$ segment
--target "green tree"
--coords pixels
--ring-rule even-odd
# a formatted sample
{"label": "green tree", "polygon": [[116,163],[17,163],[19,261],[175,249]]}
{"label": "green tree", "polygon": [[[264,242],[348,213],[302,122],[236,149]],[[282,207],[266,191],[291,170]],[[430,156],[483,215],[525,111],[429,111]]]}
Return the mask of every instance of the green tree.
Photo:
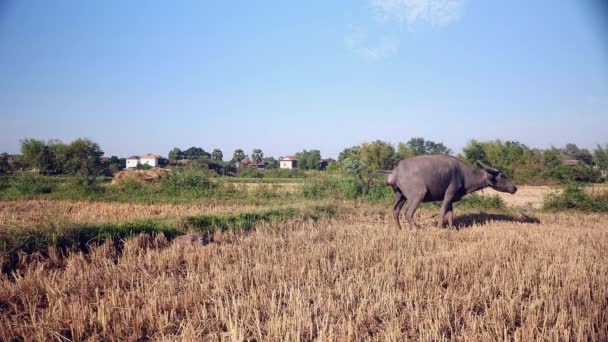
{"label": "green tree", "polygon": [[543,151],[542,156],[542,163],[544,167],[549,169],[552,168],[562,165],[562,163],[563,157],[561,152],[558,148],[552,147],[549,149],[547,149]]}
{"label": "green tree", "polygon": [[239,163],[247,158],[247,157],[242,149],[236,149],[233,154],[233,158],[232,158],[235,162]]}
{"label": "green tree", "polygon": [[211,154],[210,154],[203,149],[199,147],[190,147],[190,148],[184,151],[183,152],[185,156],[186,159],[195,159],[203,157],[211,158]]}
{"label": "green tree", "polygon": [[273,157],[267,157],[263,160],[267,163],[266,168],[267,169],[278,169],[280,165],[279,166],[279,161]]}
{"label": "green tree", "polygon": [[67,149],[67,145],[60,141],[61,140],[53,139],[48,141],[48,146],[51,156],[53,167],[55,173],[65,173],[66,153]]}
{"label": "green tree", "polygon": [[450,154],[453,152],[442,143],[438,143],[425,139],[421,137],[416,137],[411,139],[403,145],[399,146],[400,148],[400,153],[404,155],[404,157],[408,156],[438,154]]}
{"label": "green tree", "polygon": [[223,154],[221,150],[216,148],[216,149],[213,150],[211,154],[211,159],[216,162],[222,162],[223,160]]}
{"label": "green tree", "polygon": [[88,139],[78,139],[68,144],[66,150],[66,159],[65,168],[67,173],[72,174],[80,174],[89,177],[95,177],[102,171],[102,166],[100,158],[103,154],[103,153],[98,144]]}
{"label": "green tree", "polygon": [[580,150],[576,144],[572,143],[568,143],[562,150],[563,154],[567,157],[573,159],[575,159],[576,154],[579,153]]}
{"label": "green tree", "polygon": [[312,150],[308,151],[304,150],[296,154],[298,161],[298,168],[304,170],[319,170],[321,166],[321,155],[319,150]]}
{"label": "green tree", "polygon": [[608,170],[608,144],[604,149],[599,145],[597,145],[597,147],[594,151],[594,159],[596,164],[600,170]]}
{"label": "green tree", "polygon": [[255,149],[253,149],[251,156],[252,161],[254,161],[255,163],[259,163],[264,160],[264,155],[261,149],[257,148]]}
{"label": "green tree", "polygon": [[186,159],[184,152],[182,152],[180,148],[174,147],[168,154],[168,159],[172,161]]}
{"label": "green tree", "polygon": [[474,164],[478,161],[485,162],[483,163],[488,163],[487,157],[484,149],[481,143],[475,140],[471,140],[463,149],[464,157],[469,163]]}
{"label": "green tree", "polygon": [[356,145],[358,146],[353,146],[345,149],[339,154],[338,158],[338,162],[341,163],[346,159],[356,159],[356,160],[360,159],[360,146]]}
{"label": "green tree", "polygon": [[394,148],[391,144],[380,140],[377,140],[371,143],[365,143],[360,146],[360,154],[361,162],[365,164],[369,168],[373,170],[383,169],[388,170],[392,169],[395,166],[397,159]]}
{"label": "green tree", "polygon": [[0,155],[0,175],[8,173],[10,171],[9,156],[7,153],[3,153],[1,154]]}
{"label": "green tree", "polygon": [[580,149],[578,153],[575,155],[575,159],[589,166],[593,165],[593,156],[588,149]]}
{"label": "green tree", "polygon": [[42,140],[30,139],[22,139],[21,142],[21,152],[25,161],[33,167],[37,169],[41,173],[50,173],[53,169],[52,159],[52,155],[50,150],[48,146]]}

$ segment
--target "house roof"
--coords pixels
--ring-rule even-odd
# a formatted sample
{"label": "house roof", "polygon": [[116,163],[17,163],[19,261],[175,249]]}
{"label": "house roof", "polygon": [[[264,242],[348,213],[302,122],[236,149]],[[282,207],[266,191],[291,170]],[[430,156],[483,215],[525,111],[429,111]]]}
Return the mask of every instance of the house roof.
{"label": "house roof", "polygon": [[281,157],[280,161],[296,161],[298,160],[297,157],[291,156],[286,156],[282,158]]}
{"label": "house roof", "polygon": [[151,154],[147,154],[143,156],[139,159],[161,159],[163,158],[159,155]]}
{"label": "house roof", "polygon": [[243,160],[242,163],[246,165],[255,166],[265,166],[267,163],[264,161],[258,162],[260,163],[255,163],[254,161],[248,160]]}
{"label": "house roof", "polygon": [[128,160],[138,160],[141,158],[138,156],[132,156],[128,158],[126,159]]}
{"label": "house roof", "polygon": [[574,159],[567,159],[562,161],[563,165],[570,166],[576,166],[578,164],[578,160]]}

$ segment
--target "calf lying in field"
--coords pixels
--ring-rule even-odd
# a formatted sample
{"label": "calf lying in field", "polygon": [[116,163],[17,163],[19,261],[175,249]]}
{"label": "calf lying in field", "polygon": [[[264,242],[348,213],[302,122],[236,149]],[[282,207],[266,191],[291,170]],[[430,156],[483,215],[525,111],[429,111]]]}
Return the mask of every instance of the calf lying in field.
{"label": "calf lying in field", "polygon": [[483,169],[477,169],[470,166],[454,157],[446,155],[422,155],[399,161],[397,166],[393,171],[379,170],[374,173],[367,182],[367,189],[374,174],[379,172],[389,174],[387,183],[392,186],[395,192],[395,202],[393,206],[393,215],[396,225],[400,230],[399,213],[406,201],[408,202],[405,215],[411,229],[417,228],[413,219],[414,214],[421,202],[443,201],[440,211],[438,227],[442,227],[447,219],[449,226],[453,225],[453,212],[452,203],[459,200],[465,195],[489,186],[498,191],[514,194],[517,190],[516,186],[511,183],[501,171],[479,162]]}

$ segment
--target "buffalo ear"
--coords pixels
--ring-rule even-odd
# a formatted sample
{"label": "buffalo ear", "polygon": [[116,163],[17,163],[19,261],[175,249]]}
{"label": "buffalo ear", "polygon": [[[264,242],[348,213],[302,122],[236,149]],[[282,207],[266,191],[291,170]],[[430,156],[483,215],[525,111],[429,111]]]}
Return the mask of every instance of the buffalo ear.
{"label": "buffalo ear", "polygon": [[500,172],[498,169],[490,167],[486,165],[482,162],[479,160],[477,160],[477,163],[481,165],[484,170],[494,176],[498,175]]}

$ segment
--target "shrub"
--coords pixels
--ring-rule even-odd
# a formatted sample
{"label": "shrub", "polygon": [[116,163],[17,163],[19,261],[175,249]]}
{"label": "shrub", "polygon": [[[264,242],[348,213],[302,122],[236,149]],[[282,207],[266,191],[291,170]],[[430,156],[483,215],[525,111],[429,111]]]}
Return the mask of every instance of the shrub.
{"label": "shrub", "polygon": [[496,195],[488,196],[484,196],[473,193],[464,197],[458,202],[455,203],[456,206],[461,207],[466,207],[478,209],[483,210],[502,210],[506,209],[506,205],[504,201],[500,196]]}
{"label": "shrub", "polygon": [[604,194],[596,195],[588,195],[582,188],[576,187],[569,187],[559,194],[549,194],[544,198],[543,208],[547,210],[557,211],[558,210],[577,210],[591,212],[608,212],[608,195]]}
{"label": "shrub", "polygon": [[264,178],[265,175],[263,171],[261,171],[254,167],[248,166],[246,166],[237,176],[237,177],[244,178]]}
{"label": "shrub", "polygon": [[302,178],[306,177],[306,175],[304,171],[297,169],[272,169],[264,172],[264,177],[275,178]]}
{"label": "shrub", "polygon": [[160,191],[172,193],[193,192],[193,191],[198,193],[214,188],[216,185],[212,183],[206,174],[201,171],[177,171],[160,183]]}
{"label": "shrub", "polygon": [[51,181],[46,177],[38,175],[26,173],[21,173],[13,178],[11,182],[11,187],[15,189],[19,194],[24,195],[45,194],[50,193],[53,189],[53,185]]}
{"label": "shrub", "polygon": [[303,183],[300,191],[303,197],[311,199],[334,198],[339,199],[355,199],[363,194],[363,184],[351,177],[327,177],[329,178],[315,179],[309,179]]}

